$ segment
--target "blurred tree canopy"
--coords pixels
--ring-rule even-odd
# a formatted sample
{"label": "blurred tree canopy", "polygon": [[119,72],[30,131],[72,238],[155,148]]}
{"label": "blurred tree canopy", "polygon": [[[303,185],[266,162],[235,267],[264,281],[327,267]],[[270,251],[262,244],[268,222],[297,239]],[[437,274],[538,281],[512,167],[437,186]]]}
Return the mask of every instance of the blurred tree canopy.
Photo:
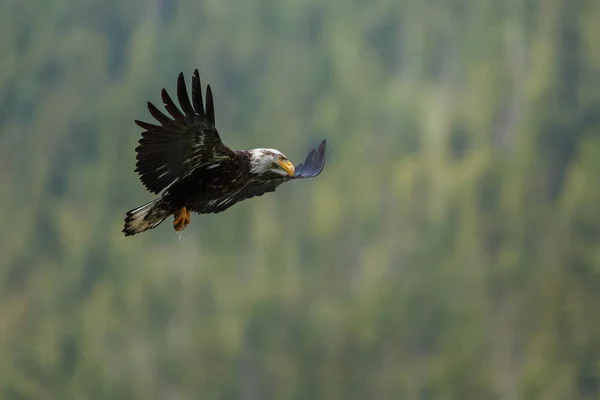
{"label": "blurred tree canopy", "polygon": [[[308,0],[239,2],[230,0],[34,1],[6,0],[0,4],[0,224],[0,399],[596,399],[600,397],[600,323],[594,318],[600,301],[600,105],[600,2],[596,0],[426,0],[322,1]],[[329,141],[328,165],[317,179],[285,185],[274,194],[246,201],[219,215],[196,216],[180,239],[166,222],[160,228],[129,239],[121,234],[124,212],[151,199],[133,172],[139,130],[132,119],[148,119],[146,101],[160,102],[160,88],[173,89],[180,70],[189,78],[196,67],[215,93],[217,125],[226,144],[234,148],[275,147],[297,162],[324,137]]]}

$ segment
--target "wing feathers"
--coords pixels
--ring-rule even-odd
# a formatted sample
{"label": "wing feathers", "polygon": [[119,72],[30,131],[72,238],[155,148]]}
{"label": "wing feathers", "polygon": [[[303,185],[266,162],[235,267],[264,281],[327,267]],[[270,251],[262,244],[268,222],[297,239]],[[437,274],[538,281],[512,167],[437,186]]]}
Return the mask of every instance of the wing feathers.
{"label": "wing feathers", "polygon": [[197,69],[192,77],[192,103],[189,97],[183,73],[179,74],[177,81],[177,105],[165,89],[161,89],[161,99],[168,114],[163,113],[151,102],[147,103],[148,110],[158,124],[135,120],[135,123],[144,130],[136,151],[137,162],[135,171],[139,173],[141,182],[153,193],[159,193],[175,179],[192,171],[200,164],[208,162],[214,158],[233,157],[234,153],[221,142],[220,137],[214,125],[214,106],[211,88],[207,87],[207,113],[204,109],[200,79]]}
{"label": "wing feathers", "polygon": [[154,118],[164,126],[162,127],[174,127],[175,125],[174,121],[172,120],[159,110],[150,102],[148,102],[147,106],[149,111]]}
{"label": "wing feathers", "polygon": [[195,110],[197,114],[201,117],[205,117],[205,112],[203,102],[202,94],[200,77],[197,69],[196,69],[193,75],[192,80],[192,99]]}
{"label": "wing feathers", "polygon": [[210,85],[207,85],[207,110],[206,110],[208,122],[214,127],[215,125],[215,117],[212,91]]}
{"label": "wing feathers", "polygon": [[293,178],[309,178],[314,177],[320,174],[324,167],[326,159],[326,140],[323,140],[318,148],[311,150],[308,154],[304,162],[297,165],[295,173]]}
{"label": "wing feathers", "polygon": [[195,112],[190,102],[185,82],[185,78],[181,72],[178,77],[177,88],[177,96],[181,107],[187,118],[186,119],[187,122],[193,122]]}
{"label": "wing feathers", "polygon": [[184,115],[177,107],[166,90],[163,88],[161,91],[161,98],[166,109],[169,113],[176,121],[180,119],[184,119],[185,117]]}
{"label": "wing feathers", "polygon": [[[144,129],[151,132],[156,130],[161,129],[161,127],[157,125],[151,124],[143,121],[137,120],[133,121],[139,126]],[[142,135],[143,135],[150,132],[143,132]]]}

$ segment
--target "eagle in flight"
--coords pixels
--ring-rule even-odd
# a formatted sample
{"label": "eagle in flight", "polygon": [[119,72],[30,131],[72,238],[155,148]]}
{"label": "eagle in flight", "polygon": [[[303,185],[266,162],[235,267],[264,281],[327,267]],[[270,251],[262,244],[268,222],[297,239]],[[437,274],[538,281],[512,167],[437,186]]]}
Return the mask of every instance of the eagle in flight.
{"label": "eagle in flight", "polygon": [[274,192],[278,186],[290,180],[315,177],[321,173],[325,163],[326,141],[322,141],[318,148],[311,150],[303,163],[294,166],[283,153],[275,149],[259,148],[248,150],[233,150],[224,145],[216,128],[214,106],[210,84],[206,90],[206,109],[203,103],[200,78],[197,68],[193,74],[191,104],[183,74],[179,74],[177,85],[177,97],[181,110],[175,104],[165,89],[162,89],[161,96],[165,108],[171,117],[158,110],[150,101],[147,105],[150,113],[159,124],[154,124],[136,120],[136,124],[144,130],[136,151],[136,170],[142,183],[151,193],[156,194],[157,198],[126,213],[125,224],[122,231],[127,237],[156,227],[170,216],[174,216],[174,229],[181,232],[190,222],[192,211],[200,214],[219,213],[239,202],[269,192]]}

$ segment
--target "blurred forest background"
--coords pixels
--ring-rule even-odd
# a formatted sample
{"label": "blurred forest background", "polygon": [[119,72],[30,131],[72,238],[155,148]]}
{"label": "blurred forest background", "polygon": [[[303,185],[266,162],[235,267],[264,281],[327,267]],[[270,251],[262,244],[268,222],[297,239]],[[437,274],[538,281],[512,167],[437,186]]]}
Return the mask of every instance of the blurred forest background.
{"label": "blurred forest background", "polygon": [[[600,391],[600,137],[600,0],[328,0],[250,1],[214,0],[66,0],[40,1],[2,0],[0,9],[0,399],[599,399]],[[183,71],[189,84],[195,67],[215,92],[217,128],[232,148],[275,147],[297,164],[324,137],[329,143],[328,165],[318,178],[281,186],[276,193],[242,202],[221,215],[196,216],[180,239],[169,221],[152,231],[127,239],[121,232],[125,212],[151,199],[133,171],[140,130],[132,120],[148,120],[147,100],[160,106],[160,88],[173,92],[178,72]]]}

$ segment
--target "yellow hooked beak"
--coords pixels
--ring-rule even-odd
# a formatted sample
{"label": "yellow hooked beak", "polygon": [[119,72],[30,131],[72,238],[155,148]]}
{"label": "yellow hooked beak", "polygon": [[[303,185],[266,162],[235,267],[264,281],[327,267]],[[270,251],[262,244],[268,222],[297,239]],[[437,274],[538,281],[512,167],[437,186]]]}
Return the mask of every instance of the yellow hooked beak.
{"label": "yellow hooked beak", "polygon": [[279,166],[287,172],[289,176],[293,176],[295,171],[295,168],[293,164],[288,160],[280,160],[282,161],[278,161]]}

